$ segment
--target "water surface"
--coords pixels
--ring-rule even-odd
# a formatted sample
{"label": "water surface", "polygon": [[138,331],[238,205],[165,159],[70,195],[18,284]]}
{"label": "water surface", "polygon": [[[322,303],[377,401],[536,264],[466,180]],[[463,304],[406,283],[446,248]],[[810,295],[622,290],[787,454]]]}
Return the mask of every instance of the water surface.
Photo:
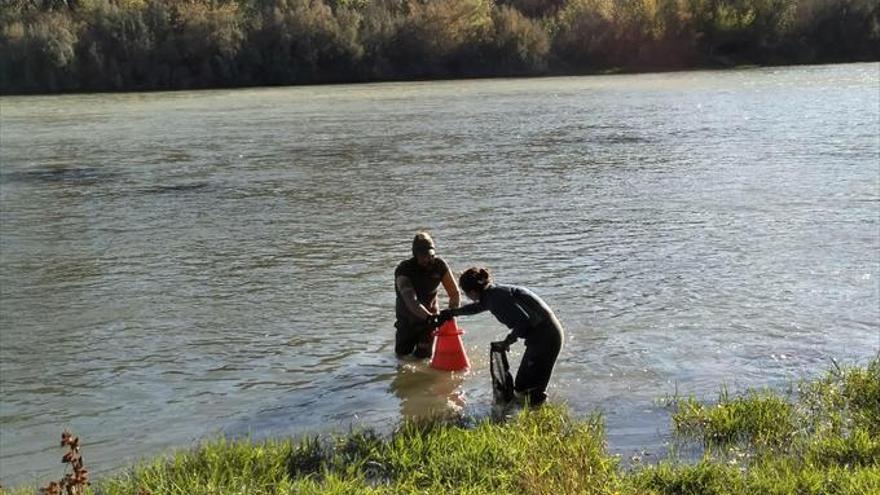
{"label": "water surface", "polygon": [[816,375],[835,361],[863,362],[878,352],[880,334],[880,64],[592,77],[382,84],[164,93],[0,98],[0,480],[5,486],[60,477],[58,439],[64,426],[82,436],[88,466],[99,475],[133,461],[223,434],[258,438],[345,430],[353,425],[387,429],[402,417],[457,410],[481,416],[491,407],[487,345],[507,333],[489,314],[462,319],[472,372],[456,377],[393,357],[393,268],[409,254],[409,241],[420,227],[433,231],[440,253],[458,273],[472,264],[489,265],[500,282],[526,285],[546,299],[566,326],[567,338],[550,389],[551,401],[568,403],[576,414],[605,410],[611,450],[626,456],[642,449],[659,456],[668,438],[668,413],[657,400],[675,392],[712,398],[722,385],[785,388],[791,380]]}

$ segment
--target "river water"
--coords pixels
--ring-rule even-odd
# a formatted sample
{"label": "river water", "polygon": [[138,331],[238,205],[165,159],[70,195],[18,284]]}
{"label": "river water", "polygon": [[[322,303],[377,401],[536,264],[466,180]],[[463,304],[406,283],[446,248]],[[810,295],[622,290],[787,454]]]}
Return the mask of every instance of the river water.
{"label": "river water", "polygon": [[[433,232],[440,253],[457,272],[479,263],[493,270],[497,281],[531,287],[555,309],[568,334],[550,389],[551,402],[567,403],[577,415],[604,410],[611,450],[625,457],[635,452],[663,455],[670,427],[662,399],[675,393],[713,399],[721,386],[786,388],[792,380],[817,375],[836,361],[864,364],[880,347],[880,63],[638,75],[351,85],[164,93],[0,98],[0,379],[0,482],[7,486],[61,477],[59,436],[65,426],[82,437],[87,465],[99,475],[144,458],[222,435],[263,437],[338,432],[361,426],[387,431],[401,418],[454,410],[485,416],[492,406],[486,348],[507,332],[488,314],[460,319],[473,370],[453,376],[393,356],[393,269],[409,252],[411,237],[422,227]],[[515,346],[512,361],[516,366],[523,346]]]}

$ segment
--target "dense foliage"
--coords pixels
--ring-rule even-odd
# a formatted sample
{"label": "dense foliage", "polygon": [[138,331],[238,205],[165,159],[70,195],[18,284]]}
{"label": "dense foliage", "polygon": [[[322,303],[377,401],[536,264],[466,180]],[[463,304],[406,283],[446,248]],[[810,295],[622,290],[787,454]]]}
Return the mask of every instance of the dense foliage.
{"label": "dense foliage", "polygon": [[155,0],[0,0],[0,92],[31,92],[168,89],[472,76],[570,74],[614,70],[672,69],[743,64],[772,64],[880,60],[880,3],[875,0]]}

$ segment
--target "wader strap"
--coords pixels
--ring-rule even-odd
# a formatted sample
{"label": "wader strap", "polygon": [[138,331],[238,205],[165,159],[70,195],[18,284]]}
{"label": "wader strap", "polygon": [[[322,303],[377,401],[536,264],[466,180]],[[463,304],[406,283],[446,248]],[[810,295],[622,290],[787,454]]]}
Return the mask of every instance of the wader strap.
{"label": "wader strap", "polygon": [[536,303],[529,298],[516,291],[513,293],[517,303],[524,308],[529,316],[529,323],[532,328],[539,326],[548,319],[545,309],[538,304],[536,308]]}

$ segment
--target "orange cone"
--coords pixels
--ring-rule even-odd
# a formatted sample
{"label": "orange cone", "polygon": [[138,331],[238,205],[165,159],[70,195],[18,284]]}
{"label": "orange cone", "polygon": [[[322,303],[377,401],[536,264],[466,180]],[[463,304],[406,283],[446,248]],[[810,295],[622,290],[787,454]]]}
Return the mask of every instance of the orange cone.
{"label": "orange cone", "polygon": [[448,371],[460,371],[469,368],[469,361],[465,352],[460,335],[464,333],[457,325],[454,318],[443,323],[436,332],[435,347],[430,366],[436,369]]}

